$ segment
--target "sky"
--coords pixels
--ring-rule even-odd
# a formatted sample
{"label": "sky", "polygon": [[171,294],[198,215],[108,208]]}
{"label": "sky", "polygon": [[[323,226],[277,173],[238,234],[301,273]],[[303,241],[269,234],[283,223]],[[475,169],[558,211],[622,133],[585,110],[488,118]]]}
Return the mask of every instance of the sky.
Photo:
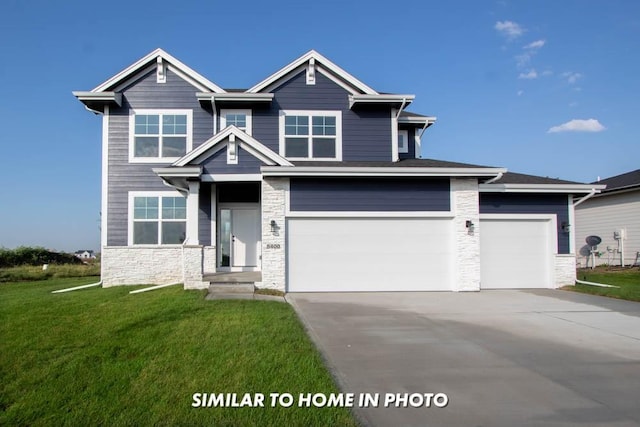
{"label": "sky", "polygon": [[411,2],[328,0],[311,2],[297,1],[111,1],[107,2],[3,0],[0,10],[0,182],[0,246],[38,245],[57,250],[99,249],[101,158],[101,118],[86,111],[70,92],[74,90],[90,90],[159,46],[223,88],[248,88],[313,48],[377,91],[417,95],[407,110],[439,118],[423,137],[423,157],[507,168],[511,171],[585,182],[616,175],[640,168],[640,1],[523,1],[421,1]]}

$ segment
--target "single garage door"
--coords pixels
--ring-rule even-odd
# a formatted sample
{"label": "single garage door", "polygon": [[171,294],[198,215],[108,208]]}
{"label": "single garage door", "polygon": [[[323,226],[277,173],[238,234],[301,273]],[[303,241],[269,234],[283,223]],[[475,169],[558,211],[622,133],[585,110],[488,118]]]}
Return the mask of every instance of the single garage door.
{"label": "single garage door", "polygon": [[481,218],[480,236],[481,252],[481,289],[530,288],[551,288],[551,262],[553,258],[555,240],[552,237],[552,219],[515,219]]}
{"label": "single garage door", "polygon": [[420,291],[451,290],[453,265],[452,242],[452,219],[431,218],[289,218],[287,226],[287,280],[289,292],[356,291]]}

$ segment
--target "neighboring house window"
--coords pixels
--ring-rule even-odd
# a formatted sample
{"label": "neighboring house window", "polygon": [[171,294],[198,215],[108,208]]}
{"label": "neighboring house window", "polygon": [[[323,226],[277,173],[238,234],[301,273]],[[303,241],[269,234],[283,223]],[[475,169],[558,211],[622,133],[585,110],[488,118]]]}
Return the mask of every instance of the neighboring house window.
{"label": "neighboring house window", "polygon": [[409,149],[408,136],[408,131],[406,130],[399,130],[398,133],[398,152],[401,153],[408,153]]}
{"label": "neighboring house window", "polygon": [[280,115],[280,154],[289,159],[310,160],[342,160],[342,143],[341,112],[337,111],[282,111]]}
{"label": "neighboring house window", "polygon": [[191,110],[132,110],[130,122],[130,162],[169,162],[174,161],[186,154],[192,147],[192,123],[192,115]]}
{"label": "neighboring house window", "polygon": [[252,123],[251,110],[241,110],[231,109],[227,110],[223,109],[220,112],[220,129],[224,129],[228,126],[233,125],[250,135],[252,131]]}
{"label": "neighboring house window", "polygon": [[183,244],[186,234],[186,198],[181,196],[150,195],[149,193],[138,193],[130,195],[129,205],[130,213],[130,244],[137,245],[161,245]]}

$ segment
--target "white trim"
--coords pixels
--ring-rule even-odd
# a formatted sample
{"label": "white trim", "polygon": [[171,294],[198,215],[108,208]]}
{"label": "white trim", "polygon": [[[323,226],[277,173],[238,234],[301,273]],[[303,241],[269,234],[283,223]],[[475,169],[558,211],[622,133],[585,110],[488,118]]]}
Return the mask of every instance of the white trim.
{"label": "white trim", "polygon": [[599,190],[604,189],[605,186],[601,185],[583,184],[479,184],[479,192],[508,192],[531,193],[589,193],[594,190]]}
{"label": "white trim", "polygon": [[202,182],[258,182],[262,181],[262,174],[204,174],[200,177]]}
{"label": "white trim", "polygon": [[[397,136],[398,140],[398,153],[405,154],[409,153],[409,132],[410,131],[402,129],[404,130],[398,130]],[[404,146],[400,145],[400,136],[404,136]]]}
{"label": "white trim", "polygon": [[351,86],[344,81],[340,79],[334,75],[329,71],[320,66],[321,65],[316,64],[316,70],[321,74],[336,84],[344,89],[351,94],[358,94],[359,92]]}
{"label": "white trim", "polygon": [[415,128],[414,131],[414,157],[417,158],[421,158],[421,131],[419,128]]}
{"label": "white trim", "polygon": [[306,73],[306,84],[309,85],[315,85],[316,81],[315,77],[316,73],[315,59],[311,58],[308,62]]}
{"label": "white trim", "polygon": [[[127,218],[127,231],[128,237],[127,242],[128,246],[137,248],[141,247],[158,248],[181,247],[183,244],[135,244],[133,243],[134,201],[134,197],[156,197],[160,198],[165,197],[186,197],[177,191],[173,191],[128,191]],[[162,207],[161,201],[158,208],[159,213],[157,221],[159,229],[158,234],[160,240],[161,221],[162,221],[161,215]],[[181,222],[184,220],[173,220],[176,222]],[[189,219],[184,219],[185,223]]]}
{"label": "white trim", "polygon": [[568,211],[569,233],[569,255],[575,255],[575,234],[576,228],[575,213],[575,208],[573,202],[574,198],[573,195],[568,195]]}
{"label": "white trim", "polygon": [[233,126],[229,126],[181,158],[175,161],[171,166],[184,166],[195,160],[197,161],[202,160],[202,158],[218,151],[224,147],[226,143],[226,139],[232,134],[241,141],[239,146],[257,157],[256,153],[260,153],[263,157],[265,163],[270,163],[283,166],[293,166],[293,164],[277,154],[251,136]]}
{"label": "white trim", "polygon": [[286,216],[288,218],[295,218],[299,217],[303,218],[314,217],[322,218],[326,217],[355,218],[377,218],[381,217],[398,218],[454,218],[455,216],[452,211],[290,211],[287,205]]}
{"label": "white trim", "polygon": [[[227,114],[244,114],[246,117],[246,130],[243,131],[249,135],[252,135],[252,109],[219,109],[220,124],[220,128],[225,129],[228,125],[226,119]],[[237,128],[241,131],[243,129]]]}
{"label": "white trim", "polygon": [[166,64],[163,63],[163,59],[161,55],[156,58],[157,65],[156,78],[156,83],[162,84],[166,83],[166,73],[167,69]]}
{"label": "white trim", "polygon": [[194,245],[199,245],[199,201],[200,181],[188,181],[188,191],[186,203],[186,228],[185,232],[186,238],[185,244]]}
{"label": "white trim", "polygon": [[432,125],[437,121],[437,117],[433,116],[400,116],[398,119],[399,123],[407,124],[411,124]]}
{"label": "white trim", "polygon": [[193,110],[189,109],[130,109],[129,114],[129,163],[172,163],[179,159],[178,157],[134,157],[135,143],[135,115],[160,115],[159,132],[159,155],[161,155],[161,142],[164,135],[161,131],[162,125],[162,115],[187,115],[186,154],[193,150]]}
{"label": "white trim", "polygon": [[226,91],[204,77],[177,59],[161,49],[156,49],[115,75],[93,89],[92,92],[104,92],[113,86],[118,84],[123,80],[128,78],[153,61],[160,57],[178,70],[186,77],[188,77],[192,84],[197,87],[202,91],[225,92]]}
{"label": "white trim", "polygon": [[119,106],[121,106],[122,102],[122,94],[117,92],[109,91],[111,92],[103,92],[97,93],[86,91],[73,91],[72,94],[80,101],[85,105],[89,102],[113,102]]}
{"label": "white trim", "polygon": [[236,92],[226,93],[204,92],[196,92],[196,98],[201,102],[211,102],[213,105],[216,102],[271,102],[274,97],[274,93],[256,93]]}
{"label": "white trim", "polygon": [[109,134],[110,110],[108,105],[104,107],[102,119],[102,167],[101,200],[101,248],[107,247],[108,229],[108,178],[109,152]]}
{"label": "white trim", "polygon": [[302,56],[282,68],[254,86],[246,91],[249,93],[255,93],[259,92],[283,78],[289,73],[312,59],[317,63],[323,64],[330,71],[362,92],[369,94],[377,94],[377,92],[335,64],[314,50],[311,50]]}
{"label": "white trim", "polygon": [[505,172],[507,169],[499,168],[447,168],[425,167],[323,167],[307,166],[285,167],[261,166],[262,176],[269,177],[315,176],[423,176],[446,177],[470,177],[493,176],[500,172]]}
{"label": "white trim", "polygon": [[[289,160],[312,161],[342,161],[342,111],[338,110],[279,110],[279,152],[280,156]],[[299,137],[306,137],[308,142],[308,150],[309,157],[285,157],[285,116],[306,116],[310,119],[308,125],[309,131],[309,135]],[[335,150],[335,157],[331,158],[316,158],[312,157],[312,140],[315,137],[312,133],[312,126],[313,117],[335,117],[336,121]]]}
{"label": "white trim", "polygon": [[[217,185],[214,183],[210,185],[211,189],[210,199],[211,207],[210,213],[211,219],[211,235],[210,246],[214,247],[216,252],[216,263],[215,261],[216,270],[218,265],[217,258],[218,247],[217,236],[217,189]],[[203,179],[201,182],[205,182]]]}
{"label": "white trim", "polygon": [[398,137],[397,109],[392,108],[390,112],[391,116],[391,138],[392,150],[391,161],[395,162],[399,160]]}

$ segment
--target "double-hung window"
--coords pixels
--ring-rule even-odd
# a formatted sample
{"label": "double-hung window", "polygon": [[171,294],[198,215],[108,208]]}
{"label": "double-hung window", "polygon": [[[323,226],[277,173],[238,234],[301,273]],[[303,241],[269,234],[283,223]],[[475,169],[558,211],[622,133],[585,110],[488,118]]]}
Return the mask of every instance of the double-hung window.
{"label": "double-hung window", "polygon": [[169,162],[174,161],[186,154],[192,147],[192,115],[191,110],[132,110],[130,121],[130,154],[129,158],[131,162]]}
{"label": "double-hung window", "polygon": [[220,129],[224,129],[228,126],[233,125],[239,129],[245,132],[250,135],[252,131],[252,123],[251,110],[247,109],[221,109],[220,112]]}
{"label": "double-hung window", "polygon": [[166,245],[181,244],[185,241],[186,229],[186,198],[175,193],[168,196],[161,193],[130,193],[129,203],[130,217],[130,226],[129,240],[132,245]]}
{"label": "double-hung window", "polygon": [[409,153],[408,130],[399,130],[398,133],[398,149],[399,153]]}
{"label": "double-hung window", "polygon": [[280,115],[280,154],[288,159],[301,160],[342,160],[342,127],[340,111],[282,111]]}

